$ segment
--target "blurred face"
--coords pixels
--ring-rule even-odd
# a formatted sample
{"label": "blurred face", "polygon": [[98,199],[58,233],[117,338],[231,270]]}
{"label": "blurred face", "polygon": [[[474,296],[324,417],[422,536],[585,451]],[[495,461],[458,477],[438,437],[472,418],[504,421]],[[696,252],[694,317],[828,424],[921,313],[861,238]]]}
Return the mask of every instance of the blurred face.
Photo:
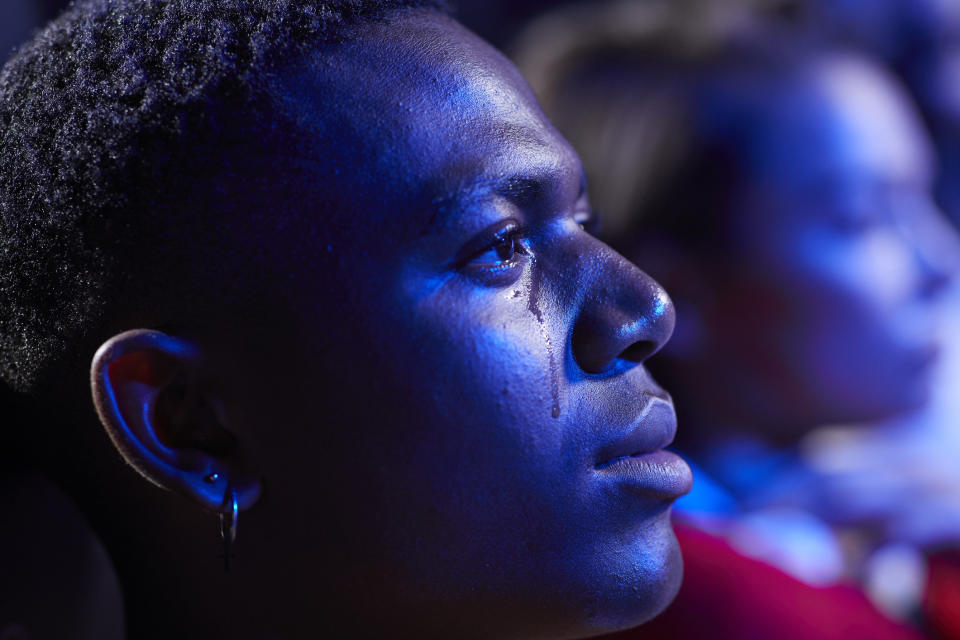
{"label": "blurred face", "polygon": [[924,402],[937,350],[938,298],[957,253],[957,242],[930,196],[930,161],[924,136],[902,94],[878,72],[855,60],[831,59],[811,69],[808,82],[786,90],[780,99],[771,100],[767,116],[754,133],[750,184],[738,211],[735,233],[738,243],[731,257],[740,280],[755,298],[754,315],[741,314],[736,331],[743,348],[752,343],[749,365],[769,373],[784,414],[800,421],[868,420],[915,408]]}
{"label": "blurred face", "polygon": [[673,308],[659,285],[584,230],[591,218],[579,159],[545,119],[519,73],[498,53],[447,17],[410,12],[387,26],[366,27],[361,38],[284,71],[276,93],[278,104],[303,127],[302,148],[272,162],[266,180],[299,178],[301,200],[284,205],[284,226],[257,251],[282,251],[292,265],[289,309],[278,309],[277,360],[237,402],[244,407],[237,421],[273,425],[254,448],[268,485],[263,501],[247,517],[246,536],[281,540],[258,567],[277,589],[277,629],[307,621],[309,629],[330,629],[334,614],[351,619],[355,636],[372,627],[448,637],[579,637],[641,623],[663,608],[678,587],[680,560],[669,522],[669,504],[689,489],[689,471],[680,459],[661,450],[673,437],[675,425],[672,402],[640,365],[672,332]]}

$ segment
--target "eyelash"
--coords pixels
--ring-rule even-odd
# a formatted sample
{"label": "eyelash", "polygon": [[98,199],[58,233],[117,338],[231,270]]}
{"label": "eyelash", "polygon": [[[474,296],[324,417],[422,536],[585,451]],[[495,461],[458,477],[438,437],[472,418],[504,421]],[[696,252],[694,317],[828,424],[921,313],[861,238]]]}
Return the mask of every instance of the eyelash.
{"label": "eyelash", "polygon": [[[517,273],[516,269],[523,262],[520,258],[532,255],[525,237],[525,231],[517,220],[509,219],[497,223],[480,233],[463,248],[453,263],[456,269],[475,277],[499,279]],[[574,213],[573,219],[586,233],[593,234],[597,232],[599,218],[593,209],[584,209]],[[492,254],[487,260],[487,254]]]}
{"label": "eyelash", "polygon": [[599,229],[600,224],[599,223],[600,219],[596,210],[590,209],[587,209],[576,212],[574,215],[574,221],[586,232],[595,236]]}
{"label": "eyelash", "polygon": [[457,267],[470,275],[479,276],[497,276],[512,273],[522,262],[521,257],[531,255],[528,247],[524,241],[524,231],[516,221],[510,220],[498,224],[493,228],[482,232],[464,249],[462,257],[457,260]]}

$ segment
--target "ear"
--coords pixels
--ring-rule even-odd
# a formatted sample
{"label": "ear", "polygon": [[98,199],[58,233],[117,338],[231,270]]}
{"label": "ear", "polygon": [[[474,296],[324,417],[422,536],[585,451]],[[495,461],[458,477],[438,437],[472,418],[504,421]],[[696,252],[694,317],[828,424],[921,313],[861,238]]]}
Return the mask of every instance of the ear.
{"label": "ear", "polygon": [[239,509],[248,509],[259,498],[262,488],[260,479],[240,458],[237,437],[223,421],[219,400],[201,381],[202,353],[188,341],[156,331],[139,329],[118,334],[106,341],[95,354],[91,368],[91,383],[94,403],[102,423],[117,449],[130,465],[155,484],[188,497],[207,509],[219,512],[226,510],[230,490],[235,492]]}

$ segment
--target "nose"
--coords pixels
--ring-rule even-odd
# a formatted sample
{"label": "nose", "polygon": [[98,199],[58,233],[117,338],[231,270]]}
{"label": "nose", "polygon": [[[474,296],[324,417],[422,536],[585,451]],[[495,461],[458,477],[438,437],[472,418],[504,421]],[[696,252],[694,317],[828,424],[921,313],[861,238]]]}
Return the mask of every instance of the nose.
{"label": "nose", "polygon": [[960,267],[960,237],[941,211],[932,202],[923,216],[918,216],[919,221],[907,236],[913,247],[915,260],[921,275],[921,291],[925,298],[935,298],[950,285]]}
{"label": "nose", "polygon": [[645,273],[609,248],[604,247],[605,255],[600,268],[595,269],[582,299],[582,306],[575,322],[572,337],[572,348],[575,361],[587,373],[600,374],[610,370],[619,362],[641,363],[660,349],[668,340],[674,330],[675,314],[673,304],[664,289]]}

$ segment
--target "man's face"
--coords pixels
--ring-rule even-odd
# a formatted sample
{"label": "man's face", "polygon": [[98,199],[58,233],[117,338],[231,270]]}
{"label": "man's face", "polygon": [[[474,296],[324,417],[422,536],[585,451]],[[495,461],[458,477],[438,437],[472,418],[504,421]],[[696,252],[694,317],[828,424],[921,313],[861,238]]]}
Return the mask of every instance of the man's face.
{"label": "man's face", "polygon": [[277,588],[322,629],[331,605],[363,616],[358,625],[380,624],[463,637],[576,637],[639,624],[660,611],[679,587],[680,559],[669,521],[669,504],[689,489],[689,469],[674,455],[657,451],[670,442],[675,426],[672,403],[639,363],[667,340],[674,324],[671,301],[656,283],[583,230],[590,217],[578,157],[545,119],[523,79],[505,58],[454,22],[435,13],[404,13],[390,25],[366,27],[361,38],[285,70],[276,88],[277,104],[303,128],[302,145],[284,159],[308,184],[295,211],[278,210],[292,263],[289,308],[276,310],[293,329],[275,337],[279,366],[262,376],[243,420],[270,422],[255,450],[268,486],[263,503],[249,513],[250,528],[277,532],[286,551],[272,550],[262,569],[285,576]]}
{"label": "man's face", "polygon": [[938,321],[944,288],[955,264],[957,236],[930,200],[930,162],[924,134],[902,93],[884,76],[860,61],[837,57],[812,67],[809,79],[771,106],[770,121],[753,142],[762,152],[754,170],[755,199],[742,209],[741,243],[735,257],[743,272],[740,280],[752,282],[775,314],[737,314],[736,324],[742,324],[740,352],[760,354],[772,361],[767,370],[780,370],[793,393],[791,411],[804,407],[819,420],[871,420],[917,408],[925,401],[938,347]]}

